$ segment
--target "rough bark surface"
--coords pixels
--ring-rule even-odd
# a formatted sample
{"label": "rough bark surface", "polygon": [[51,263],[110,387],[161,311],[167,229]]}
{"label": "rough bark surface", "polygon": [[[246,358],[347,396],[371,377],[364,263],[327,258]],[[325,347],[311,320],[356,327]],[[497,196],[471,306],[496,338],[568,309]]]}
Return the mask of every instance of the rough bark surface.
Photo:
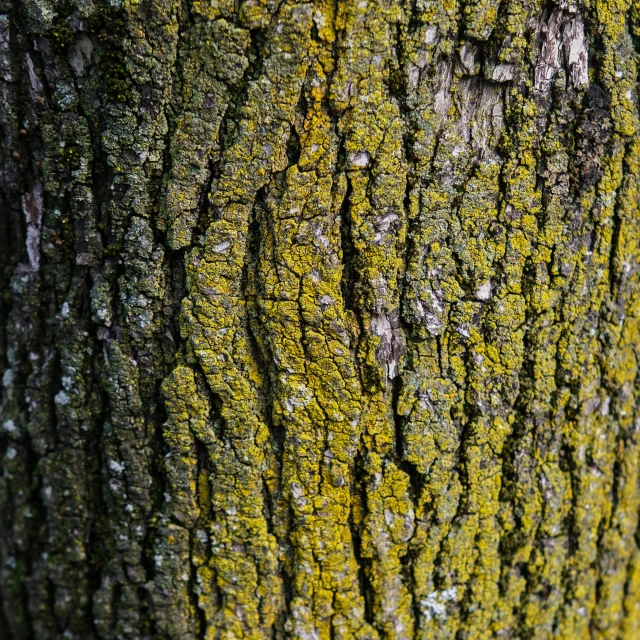
{"label": "rough bark surface", "polygon": [[640,635],[639,439],[640,435],[640,124],[638,116],[640,5],[634,0],[0,0],[0,365],[3,375],[0,414],[0,637],[12,640],[210,640],[637,639]]}

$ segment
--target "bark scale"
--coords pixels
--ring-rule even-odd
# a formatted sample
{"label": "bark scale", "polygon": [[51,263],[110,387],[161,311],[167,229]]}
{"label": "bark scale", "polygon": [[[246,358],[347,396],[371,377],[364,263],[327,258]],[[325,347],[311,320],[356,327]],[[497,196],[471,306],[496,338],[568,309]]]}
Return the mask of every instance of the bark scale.
{"label": "bark scale", "polygon": [[0,636],[10,639],[449,639],[634,639],[640,636],[639,469],[640,253],[638,71],[640,48],[640,5],[634,0],[364,0],[303,2],[291,0],[0,0],[0,279],[0,366],[3,372],[0,412]]}

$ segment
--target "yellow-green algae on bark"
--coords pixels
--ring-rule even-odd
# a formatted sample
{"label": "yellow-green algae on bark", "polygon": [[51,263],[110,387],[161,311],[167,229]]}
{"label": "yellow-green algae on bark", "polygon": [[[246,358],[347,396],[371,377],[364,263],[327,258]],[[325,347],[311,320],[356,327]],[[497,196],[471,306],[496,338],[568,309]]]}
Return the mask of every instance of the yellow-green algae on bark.
{"label": "yellow-green algae on bark", "polygon": [[326,640],[635,639],[640,635],[639,477],[640,129],[638,110],[640,6],[636,0],[311,0],[0,0],[0,291],[2,394],[0,400],[0,631],[9,639],[256,639]]}

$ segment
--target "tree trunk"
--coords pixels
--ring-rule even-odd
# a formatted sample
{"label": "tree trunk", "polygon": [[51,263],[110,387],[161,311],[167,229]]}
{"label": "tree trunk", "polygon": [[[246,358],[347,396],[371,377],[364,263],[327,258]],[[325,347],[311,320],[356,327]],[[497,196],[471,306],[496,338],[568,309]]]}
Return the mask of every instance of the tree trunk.
{"label": "tree trunk", "polygon": [[640,122],[638,112],[639,0],[10,0],[0,0],[0,279],[0,368],[4,371],[0,412],[0,637],[13,640],[252,639],[331,640],[634,639],[640,638],[640,376]]}

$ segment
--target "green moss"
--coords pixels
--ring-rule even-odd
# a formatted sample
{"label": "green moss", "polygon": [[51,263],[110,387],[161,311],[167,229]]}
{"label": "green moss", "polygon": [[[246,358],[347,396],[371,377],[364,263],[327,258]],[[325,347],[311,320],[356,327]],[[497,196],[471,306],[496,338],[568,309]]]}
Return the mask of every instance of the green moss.
{"label": "green moss", "polygon": [[114,5],[107,3],[89,17],[88,22],[100,45],[101,49],[100,73],[104,87],[106,101],[116,103],[129,103],[132,98],[131,77],[127,69],[126,61],[122,48],[122,41],[127,28],[124,9],[119,5]]}

